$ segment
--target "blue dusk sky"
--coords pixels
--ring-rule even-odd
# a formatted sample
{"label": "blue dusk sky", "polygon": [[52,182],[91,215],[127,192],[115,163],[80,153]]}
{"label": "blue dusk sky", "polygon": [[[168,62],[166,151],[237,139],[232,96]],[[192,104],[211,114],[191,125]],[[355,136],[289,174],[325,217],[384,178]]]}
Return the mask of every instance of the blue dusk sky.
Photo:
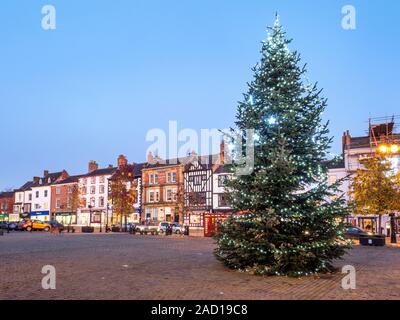
{"label": "blue dusk sky", "polygon": [[[368,118],[398,114],[400,97],[399,27],[400,1],[272,0],[118,0],[1,0],[0,5],[0,132],[2,140],[0,158],[0,190],[19,187],[36,175],[41,175],[44,169],[55,171],[65,169],[71,174],[85,173],[89,159],[97,160],[102,167],[115,162],[121,152],[132,162],[144,161],[146,151],[150,144],[144,139],[151,128],[167,129],[169,120],[177,120],[179,129],[225,128],[233,125],[237,104],[252,78],[251,68],[259,61],[261,41],[267,37],[266,28],[273,23],[274,13],[278,11],[288,36],[294,39],[291,48],[300,52],[309,69],[308,79],[318,82],[330,102],[323,119],[330,120],[331,135],[335,137],[332,152],[341,152],[341,134],[348,128],[353,135],[365,135]],[[356,30],[345,30],[341,27],[342,7],[348,3],[356,7],[357,21]],[[46,31],[41,28],[42,7],[48,4],[56,7],[56,30]]]}

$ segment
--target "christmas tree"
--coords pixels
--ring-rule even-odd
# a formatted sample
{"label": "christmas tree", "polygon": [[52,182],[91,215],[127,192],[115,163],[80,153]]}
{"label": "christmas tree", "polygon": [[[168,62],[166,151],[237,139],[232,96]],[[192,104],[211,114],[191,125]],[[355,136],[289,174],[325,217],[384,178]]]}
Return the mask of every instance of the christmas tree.
{"label": "christmas tree", "polygon": [[[344,228],[343,219],[347,214],[343,197],[335,197],[339,187],[339,183],[328,185],[327,169],[325,163],[328,149],[332,140],[329,136],[328,123],[322,124],[321,115],[328,103],[316,85],[309,85],[305,79],[306,68],[300,65],[300,54],[288,51],[291,40],[287,39],[277,15],[274,26],[270,30],[267,41],[263,42],[261,62],[253,69],[255,75],[243,100],[238,107],[236,126],[245,141],[246,129],[254,129],[254,170],[251,175],[236,176],[228,182],[227,186],[229,190],[228,199],[234,210],[239,213],[222,224],[216,237],[217,243],[216,256],[230,268],[259,274],[300,276],[321,272],[329,272],[333,270],[332,261],[342,256],[348,247],[343,237]],[[232,171],[238,165],[232,165]]]}

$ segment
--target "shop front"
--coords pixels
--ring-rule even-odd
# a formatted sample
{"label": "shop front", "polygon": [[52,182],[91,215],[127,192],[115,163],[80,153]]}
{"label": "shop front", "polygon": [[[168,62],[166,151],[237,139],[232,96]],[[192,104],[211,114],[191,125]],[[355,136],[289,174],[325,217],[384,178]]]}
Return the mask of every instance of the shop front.
{"label": "shop front", "polygon": [[232,216],[232,213],[227,213],[223,212],[225,213],[205,213],[204,216],[204,236],[207,237],[213,237],[216,233],[218,231],[219,225],[231,216]]}
{"label": "shop front", "polygon": [[46,221],[50,221],[50,211],[32,211],[30,214],[30,218],[33,220],[38,220],[46,222]]}
{"label": "shop front", "polygon": [[77,224],[83,226],[96,226],[105,225],[106,221],[106,215],[103,210],[95,210],[89,211],[91,210],[81,210],[81,211],[78,216],[77,220]]}
{"label": "shop front", "polygon": [[64,225],[73,225],[77,224],[77,214],[72,212],[56,212],[58,213],[53,213],[53,219],[54,219],[58,222]]}
{"label": "shop front", "polygon": [[19,222],[21,220],[20,216],[21,215],[17,213],[17,214],[12,213],[14,214],[9,214],[8,216],[9,222]]}
{"label": "shop front", "polygon": [[192,228],[203,228],[204,226],[204,211],[191,211],[193,212],[186,213],[184,216],[184,225],[188,226]]}

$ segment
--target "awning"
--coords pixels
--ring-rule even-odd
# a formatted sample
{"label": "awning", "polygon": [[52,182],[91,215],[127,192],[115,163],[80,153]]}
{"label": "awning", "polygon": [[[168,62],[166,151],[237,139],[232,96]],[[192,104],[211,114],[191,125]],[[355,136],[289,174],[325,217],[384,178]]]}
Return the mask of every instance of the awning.
{"label": "awning", "polygon": [[8,214],[0,214],[0,220],[8,219]]}
{"label": "awning", "polygon": [[53,214],[55,215],[53,216],[69,216],[76,215],[76,213],[74,212],[57,212]]}

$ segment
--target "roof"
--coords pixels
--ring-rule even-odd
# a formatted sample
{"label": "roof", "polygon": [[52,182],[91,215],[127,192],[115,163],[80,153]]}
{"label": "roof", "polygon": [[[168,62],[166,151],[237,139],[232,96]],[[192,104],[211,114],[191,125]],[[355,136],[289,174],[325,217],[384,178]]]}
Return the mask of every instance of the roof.
{"label": "roof", "polygon": [[1,199],[8,198],[14,198],[14,192],[2,192],[0,193],[0,197]]}
{"label": "roof", "polygon": [[69,184],[73,183],[77,183],[82,176],[83,178],[83,175],[78,175],[74,176],[71,176],[63,180],[59,181],[53,184],[58,185]]}
{"label": "roof", "polygon": [[[350,140],[350,149],[366,148],[370,148],[371,146],[371,137],[369,136],[362,136],[360,137],[351,137]],[[394,134],[390,136],[396,141],[400,141],[400,134]],[[378,141],[379,143],[379,139],[378,137]]]}
{"label": "roof", "polygon": [[222,166],[218,166],[218,167],[215,171],[214,173],[217,174],[227,174],[232,173],[229,169],[227,165],[220,165]]}
{"label": "roof", "polygon": [[133,164],[134,166],[134,174],[135,178],[140,177],[141,177],[142,173],[142,170],[146,164],[147,163],[140,163],[138,164]]}
{"label": "roof", "polygon": [[[41,184],[38,182],[33,182],[33,184],[31,187],[31,188],[40,187],[49,186],[53,184],[61,177],[64,172],[65,171],[61,171],[61,172],[50,173],[46,176],[45,177],[41,177],[42,182]],[[50,183],[49,181],[50,178]]]}
{"label": "roof", "polygon": [[[131,172],[132,173],[131,177],[136,178],[140,178],[142,174],[142,170],[146,164],[147,163],[142,163],[138,164],[136,163],[132,163],[134,164],[129,164],[124,168],[127,170]],[[115,170],[110,180],[116,179],[115,178],[115,177],[119,170],[118,168],[115,168]]]}
{"label": "roof", "polygon": [[109,168],[98,169],[84,175],[80,176],[80,178],[91,177],[95,176],[112,175],[118,169],[115,167],[107,167]]}
{"label": "roof", "polygon": [[26,191],[31,189],[31,188],[34,184],[34,182],[32,181],[28,181],[30,182],[26,182],[23,186],[18,189],[15,190],[15,192],[21,192]]}
{"label": "roof", "polygon": [[203,165],[211,166],[218,163],[220,158],[219,154],[200,156],[194,154],[185,157],[169,159],[158,162],[153,164],[147,163],[144,165],[143,169],[149,169],[166,167],[171,166],[185,165],[185,166],[197,161]]}

